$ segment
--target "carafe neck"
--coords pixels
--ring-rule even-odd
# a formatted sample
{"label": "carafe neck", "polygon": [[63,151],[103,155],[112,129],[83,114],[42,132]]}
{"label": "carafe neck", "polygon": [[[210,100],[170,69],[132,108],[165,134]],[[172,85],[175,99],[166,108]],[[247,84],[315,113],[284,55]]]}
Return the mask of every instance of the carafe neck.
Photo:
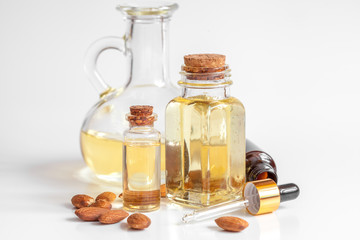
{"label": "carafe neck", "polygon": [[128,17],[127,21],[126,46],[129,56],[130,73],[129,78],[129,87],[142,86],[151,86],[164,87],[169,81],[169,69],[168,65],[169,59],[168,46],[169,18],[160,18],[152,20],[130,19]]}

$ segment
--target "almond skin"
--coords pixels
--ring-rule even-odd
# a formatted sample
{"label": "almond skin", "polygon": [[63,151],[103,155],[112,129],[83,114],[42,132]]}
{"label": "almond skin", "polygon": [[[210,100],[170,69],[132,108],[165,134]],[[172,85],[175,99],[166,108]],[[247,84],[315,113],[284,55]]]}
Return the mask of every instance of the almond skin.
{"label": "almond skin", "polygon": [[160,187],[161,197],[164,198],[165,198],[167,194],[166,185],[164,184],[163,183]]}
{"label": "almond skin", "polygon": [[221,217],[215,220],[216,224],[221,228],[227,231],[235,232],[239,232],[243,230],[249,226],[248,222],[243,219],[236,217],[227,216],[225,217]]}
{"label": "almond skin", "polygon": [[83,194],[78,194],[74,196],[73,196],[71,200],[72,204],[77,208],[81,208],[90,206],[93,202],[94,204],[94,199],[91,197],[87,195]]}
{"label": "almond skin", "polygon": [[98,207],[102,208],[111,209],[112,207],[111,203],[106,200],[102,199],[98,199],[100,200],[95,201],[95,203],[91,204],[90,207]]}
{"label": "almond skin", "polygon": [[99,222],[103,223],[104,224],[112,224],[117,223],[129,216],[129,215],[126,211],[119,209],[121,210],[111,210],[103,214],[98,218]]}
{"label": "almond skin", "polygon": [[134,229],[141,230],[146,228],[150,226],[151,222],[150,217],[149,219],[146,215],[139,213],[134,213],[127,218],[127,222],[130,227]]}
{"label": "almond skin", "polygon": [[96,201],[100,199],[106,200],[107,201],[111,203],[116,199],[116,194],[112,192],[104,192],[100,194],[96,197]]}
{"label": "almond skin", "polygon": [[103,208],[95,207],[82,207],[84,208],[77,209],[75,212],[75,213],[81,220],[88,221],[95,221],[103,214],[111,210]]}

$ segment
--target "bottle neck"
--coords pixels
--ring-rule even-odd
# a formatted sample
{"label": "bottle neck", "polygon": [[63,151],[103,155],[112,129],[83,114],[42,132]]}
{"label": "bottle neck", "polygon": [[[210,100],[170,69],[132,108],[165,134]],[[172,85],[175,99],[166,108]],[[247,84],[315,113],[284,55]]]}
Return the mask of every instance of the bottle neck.
{"label": "bottle neck", "polygon": [[229,86],[233,83],[230,79],[230,70],[227,64],[221,67],[215,68],[194,67],[183,65],[180,73],[181,79],[178,83],[182,88],[182,97],[185,98],[193,97],[208,98],[218,100],[230,97],[230,90]]}
{"label": "bottle neck", "polygon": [[161,87],[166,85],[169,81],[169,71],[168,67],[169,57],[168,48],[169,22],[169,18],[161,18],[150,21],[144,21],[136,19],[131,19],[127,18],[127,32],[125,36],[126,40],[126,47],[129,54],[130,75],[129,76],[129,86],[133,87],[136,86],[156,86]]}
{"label": "bottle neck", "polygon": [[184,86],[182,89],[182,96],[183,98],[187,98],[199,96],[206,96],[212,99],[218,99],[216,100],[224,99],[230,97],[230,89],[228,86],[224,87],[208,88],[210,89],[202,88],[196,88],[188,87]]}
{"label": "bottle neck", "polygon": [[148,132],[154,130],[154,125],[153,123],[149,125],[136,126],[136,125],[129,124],[129,130],[132,132]]}
{"label": "bottle neck", "polygon": [[247,171],[247,181],[252,181],[270,178],[276,182],[277,182],[277,175],[276,171],[270,164],[262,162],[263,163],[258,163],[250,167]]}

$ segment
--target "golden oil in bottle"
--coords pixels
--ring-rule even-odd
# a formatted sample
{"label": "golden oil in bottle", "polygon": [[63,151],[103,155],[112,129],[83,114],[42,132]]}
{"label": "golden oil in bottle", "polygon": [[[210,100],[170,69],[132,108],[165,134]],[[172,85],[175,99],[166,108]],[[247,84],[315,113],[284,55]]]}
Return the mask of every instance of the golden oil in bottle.
{"label": "golden oil in bottle", "polygon": [[[123,141],[116,136],[111,135],[106,133],[89,130],[85,132],[82,130],[80,137],[80,141],[82,153],[84,159],[86,163],[100,179],[117,182],[121,181],[122,164],[123,158]],[[165,145],[163,141],[161,144],[161,170],[164,171],[165,169]]]}
{"label": "golden oil in bottle", "polygon": [[124,159],[126,159],[124,169],[123,207],[127,210],[138,210],[145,211],[158,209],[160,206],[160,184],[159,186],[160,178],[160,166],[157,162],[160,157],[160,143],[155,142],[144,139],[140,142],[138,138],[137,142],[126,141],[124,145]]}
{"label": "golden oil in bottle", "polygon": [[127,115],[130,125],[129,130],[125,131],[124,136],[123,159],[123,209],[130,211],[152,211],[158,209],[160,205],[161,159],[161,151],[160,147],[161,135],[158,131],[153,128],[153,123],[156,119],[156,114],[152,114],[152,106],[134,106],[130,107],[130,114]]}
{"label": "golden oil in bottle", "polygon": [[202,67],[194,72],[182,72],[184,81],[178,82],[183,88],[183,95],[174,99],[168,104],[166,111],[166,184],[168,196],[173,201],[190,206],[197,207],[210,206],[222,202],[241,197],[246,178],[245,173],[245,112],[242,103],[235,98],[229,96],[228,87],[231,83],[228,77],[229,70],[222,64],[217,72],[212,72],[212,66],[209,73]]}

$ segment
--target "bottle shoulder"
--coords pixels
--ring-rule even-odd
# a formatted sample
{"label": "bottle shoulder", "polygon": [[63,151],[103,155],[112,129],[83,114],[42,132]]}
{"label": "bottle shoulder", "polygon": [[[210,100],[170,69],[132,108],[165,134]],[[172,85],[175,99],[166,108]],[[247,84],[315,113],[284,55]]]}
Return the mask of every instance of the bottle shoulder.
{"label": "bottle shoulder", "polygon": [[244,105],[243,104],[238,98],[234,97],[230,97],[228,98],[230,103],[234,105],[236,105],[244,109]]}
{"label": "bottle shoulder", "polygon": [[254,166],[258,164],[267,164],[271,166],[276,169],[276,165],[275,162],[271,156],[265,152],[256,150],[245,153],[247,154],[246,155],[246,161],[248,166]]}
{"label": "bottle shoulder", "polygon": [[234,97],[230,97],[221,99],[214,98],[204,95],[200,95],[194,97],[184,98],[180,96],[173,99],[168,103],[167,108],[175,107],[177,105],[181,106],[180,105],[184,106],[189,105],[208,105],[209,107],[222,106],[229,106],[236,107],[240,108],[244,110],[244,106],[240,100]]}

